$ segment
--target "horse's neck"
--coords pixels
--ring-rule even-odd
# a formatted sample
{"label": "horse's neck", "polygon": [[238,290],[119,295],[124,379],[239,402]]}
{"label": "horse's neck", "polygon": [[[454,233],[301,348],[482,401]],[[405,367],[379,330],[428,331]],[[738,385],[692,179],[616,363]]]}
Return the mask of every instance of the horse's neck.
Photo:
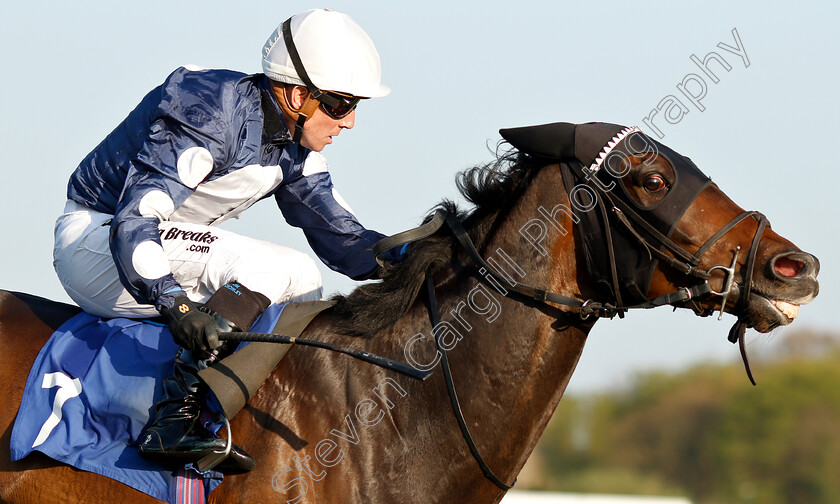
{"label": "horse's neck", "polygon": [[[480,284],[476,279],[467,277],[452,281],[450,286],[440,294],[441,318],[450,321],[463,337],[449,353],[453,374],[464,413],[475,438],[492,469],[503,479],[511,482],[535,446],[563,393],[580,356],[590,324],[583,324],[574,311],[568,315],[550,310],[546,313],[539,309],[505,297],[491,284]],[[484,258],[501,269],[514,280],[573,297],[583,290],[577,283],[579,255],[576,255],[570,217],[553,211],[558,204],[568,205],[558,170],[545,169],[538,175],[510,214],[494,225],[481,251]],[[532,245],[520,231],[531,222],[532,229],[526,229],[533,238],[539,225],[547,232],[539,246]],[[442,414],[452,416],[451,407],[443,400]],[[554,223],[549,223],[547,214],[553,215]],[[555,225],[568,231],[565,235]],[[464,441],[459,441],[464,452]]]}
{"label": "horse's neck", "polygon": [[[591,324],[583,324],[577,314],[526,305],[501,294],[498,288],[462,273],[452,272],[448,278],[438,278],[437,297],[444,338],[451,348],[447,353],[463,415],[481,454],[498,477],[510,484],[528,458],[561,398],[579,358]],[[409,456],[435,474],[433,488],[422,488],[427,502],[490,502],[499,491],[480,471],[458,429],[438,364],[431,379],[424,383],[406,382],[407,404],[394,408],[394,425],[402,426],[399,446],[410,442]],[[544,237],[545,256],[523,239],[520,229],[533,219],[543,219],[540,206],[551,212],[557,204],[568,204],[558,170],[542,170],[509,214],[480,226],[490,232],[480,242],[482,256],[517,282],[526,283],[572,297],[582,291],[576,280],[578,263],[570,219],[554,216],[569,232],[564,235],[547,222],[543,222],[550,230]],[[419,299],[411,311],[393,328],[374,337],[370,345],[391,356],[403,354],[422,363],[434,362],[434,344],[426,305]],[[397,465],[406,455],[377,454],[386,471],[389,455]],[[422,332],[423,336],[405,354],[406,344]],[[401,348],[394,348],[394,341],[399,341]]]}

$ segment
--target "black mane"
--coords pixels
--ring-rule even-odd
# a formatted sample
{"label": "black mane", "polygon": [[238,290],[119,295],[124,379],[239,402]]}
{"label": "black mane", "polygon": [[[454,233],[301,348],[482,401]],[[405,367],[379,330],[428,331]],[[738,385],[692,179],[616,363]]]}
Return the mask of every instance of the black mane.
{"label": "black mane", "polygon": [[[434,273],[449,264],[455,251],[453,238],[446,228],[442,228],[438,233],[413,243],[407,257],[403,262],[379,269],[382,281],[361,285],[346,296],[338,294],[330,298],[337,303],[333,311],[339,315],[339,320],[335,328],[340,333],[361,336],[369,336],[395,323],[410,308],[417,296],[427,273]],[[496,160],[486,164],[473,167],[456,175],[456,185],[460,192],[475,207],[469,211],[461,211],[453,201],[444,200],[432,210],[423,222],[430,220],[435,210],[441,209],[460,218],[474,241],[480,246],[494,218],[490,218],[507,212],[519,198],[537,171],[538,164],[532,157],[514,150],[496,155]]]}

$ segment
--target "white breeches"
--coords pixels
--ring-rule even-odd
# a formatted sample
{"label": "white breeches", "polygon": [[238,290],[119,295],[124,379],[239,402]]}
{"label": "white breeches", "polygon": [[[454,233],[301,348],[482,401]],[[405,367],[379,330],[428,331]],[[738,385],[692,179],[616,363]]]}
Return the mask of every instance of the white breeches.
{"label": "white breeches", "polygon": [[[308,255],[289,248],[246,237],[211,226],[179,222],[164,222],[159,225],[163,247],[175,278],[193,301],[206,302],[217,289],[230,282],[236,281],[276,302],[319,300],[322,293],[321,275],[314,262]],[[112,216],[94,211],[68,200],[64,214],[57,219],[55,230],[54,265],[61,283],[71,298],[86,312],[103,317],[146,317],[158,315],[154,306],[138,304],[121,283],[109,246],[110,221]],[[208,236],[217,237],[211,241]]]}

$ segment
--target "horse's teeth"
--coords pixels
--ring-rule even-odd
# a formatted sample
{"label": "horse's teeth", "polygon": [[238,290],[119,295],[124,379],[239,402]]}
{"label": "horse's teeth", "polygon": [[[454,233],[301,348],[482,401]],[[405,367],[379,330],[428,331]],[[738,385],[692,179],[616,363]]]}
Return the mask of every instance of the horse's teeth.
{"label": "horse's teeth", "polygon": [[794,304],[782,301],[775,300],[773,302],[778,309],[790,319],[794,319],[798,315],[799,309],[799,305]]}

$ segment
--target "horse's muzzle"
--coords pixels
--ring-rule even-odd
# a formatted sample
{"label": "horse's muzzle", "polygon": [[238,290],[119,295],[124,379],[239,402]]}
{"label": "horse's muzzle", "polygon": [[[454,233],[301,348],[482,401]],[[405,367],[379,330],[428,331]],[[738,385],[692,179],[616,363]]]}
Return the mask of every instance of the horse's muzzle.
{"label": "horse's muzzle", "polygon": [[817,279],[820,267],[819,260],[813,255],[799,251],[789,251],[776,254],[765,263],[763,275],[757,276],[755,286],[750,296],[747,313],[751,326],[760,332],[768,332],[777,327],[790,324],[798,315],[799,307],[812,301],[819,294],[819,285]]}

